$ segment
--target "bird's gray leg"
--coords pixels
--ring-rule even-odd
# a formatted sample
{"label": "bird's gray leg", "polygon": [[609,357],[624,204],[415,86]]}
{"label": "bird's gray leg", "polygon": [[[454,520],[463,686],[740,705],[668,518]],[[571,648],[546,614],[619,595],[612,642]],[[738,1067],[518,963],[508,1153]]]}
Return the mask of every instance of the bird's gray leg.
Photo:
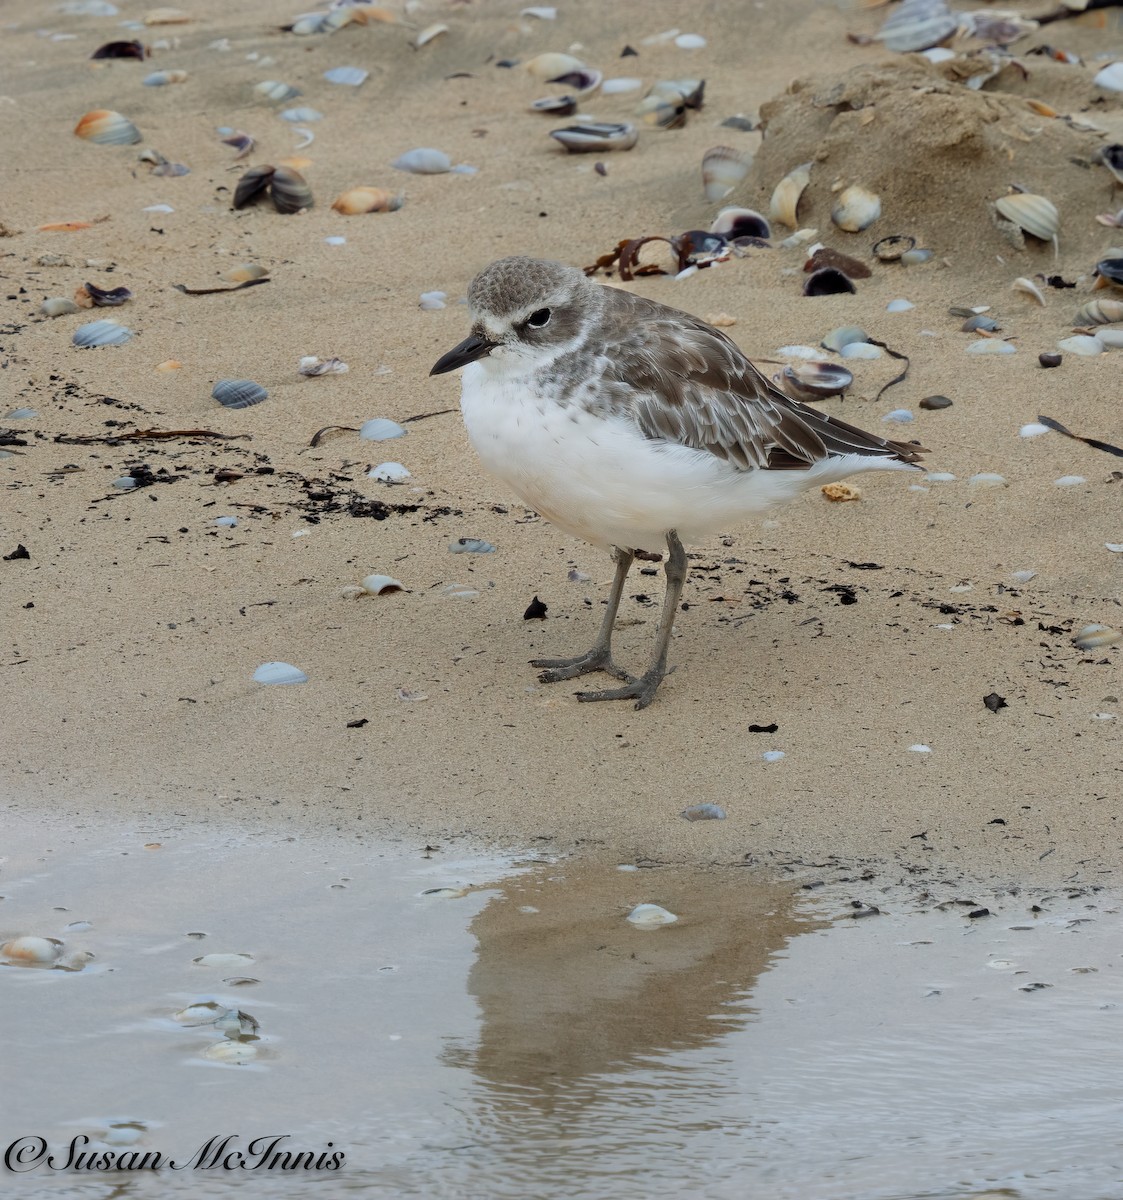
{"label": "bird's gray leg", "polygon": [[675,617],[687,573],[687,560],[686,553],[676,532],[672,530],[666,536],[669,553],[665,568],[667,582],[663,610],[657,637],[656,652],[649,668],[644,675],[627,681],[623,687],[596,692],[578,692],[578,700],[586,702],[621,699],[635,699],[635,709],[643,709],[651,703],[662,680],[667,673],[666,660]]}
{"label": "bird's gray leg", "polygon": [[619,606],[628,573],[634,559],[634,552],[614,547],[613,553],[616,569],[608,600],[608,606],[593,647],[583,655],[568,659],[538,659],[530,661],[532,666],[547,668],[539,676],[540,681],[547,683],[571,679],[590,672],[602,671],[624,680],[631,680],[632,676],[614,663],[611,657],[611,640]]}

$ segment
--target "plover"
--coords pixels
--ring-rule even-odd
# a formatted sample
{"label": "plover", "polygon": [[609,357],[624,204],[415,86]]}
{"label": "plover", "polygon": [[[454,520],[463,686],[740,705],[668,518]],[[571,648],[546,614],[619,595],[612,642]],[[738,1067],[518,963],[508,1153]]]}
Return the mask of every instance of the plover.
{"label": "plover", "polygon": [[[695,316],[590,280],[577,268],[523,256],[493,261],[468,287],[471,334],[432,366],[434,376],[463,367],[461,407],[470,440],[485,466],[543,518],[612,554],[616,568],[604,618],[592,649],[574,658],[533,660],[543,682],[563,681],[596,671],[620,678],[622,687],[576,693],[582,701],[633,699],[637,709],[649,705],[665,675],[669,641],[688,566],[684,546],[739,524],[817,486],[873,469],[914,470],[923,447],[879,438],[786,397],[761,374],[727,336]],[[665,551],[666,590],[654,655],[646,672],[635,677],[612,661],[611,638],[626,578],[637,553],[656,558]]]}

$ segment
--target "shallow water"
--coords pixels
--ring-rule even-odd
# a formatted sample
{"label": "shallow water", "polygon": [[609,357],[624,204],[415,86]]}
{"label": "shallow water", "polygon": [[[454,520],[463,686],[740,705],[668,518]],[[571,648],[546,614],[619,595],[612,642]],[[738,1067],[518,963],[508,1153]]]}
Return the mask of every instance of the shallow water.
{"label": "shallow water", "polygon": [[[766,883],[749,871],[518,862],[334,842],[274,842],[191,829],[164,835],[103,827],[49,834],[17,823],[8,827],[0,880],[0,936],[49,935],[97,955],[80,971],[0,966],[0,1007],[6,1032],[0,1095],[0,1152],[21,1137],[43,1137],[60,1162],[77,1134],[187,1163],[210,1137],[244,1153],[252,1138],[292,1135],[280,1148],[346,1156],[337,1172],[191,1168],[150,1173],[31,1169],[4,1176],[12,1194],[98,1198],[176,1195],[575,1198],[678,1196],[861,1200],[965,1197],[1000,1188],[1005,1196],[1095,1200],[1123,1195],[1120,897],[1107,892],[983,898],[992,915],[901,890],[851,893],[874,884]],[[240,1067],[206,1060],[204,1051],[229,1040],[213,1025],[184,1028],[171,1015],[210,998],[260,1021],[255,1059]],[[623,919],[637,902],[658,902],[681,919],[657,929],[637,929]],[[208,953],[252,953],[244,966],[210,968],[191,961]],[[853,920],[855,895],[883,911]]]}

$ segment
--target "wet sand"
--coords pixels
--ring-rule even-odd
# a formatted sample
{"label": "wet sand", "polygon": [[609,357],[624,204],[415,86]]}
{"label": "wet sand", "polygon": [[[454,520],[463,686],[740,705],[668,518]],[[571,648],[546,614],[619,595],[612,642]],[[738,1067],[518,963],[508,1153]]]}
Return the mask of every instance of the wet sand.
{"label": "wet sand", "polygon": [[[974,93],[938,68],[845,38],[875,31],[884,15],[804,2],[767,5],[731,23],[726,6],[567,4],[552,23],[486,7],[428,7],[409,21],[300,40],[275,29],[288,10],[192,0],[189,24],[121,31],[144,7],[128,3],[117,18],[78,17],[15,0],[4,7],[0,269],[6,286],[0,424],[21,441],[0,463],[4,508],[0,562],[5,724],[10,733],[0,784],[12,812],[167,821],[181,814],[260,831],[328,831],[681,862],[863,863],[897,874],[1036,882],[1116,880],[1123,856],[1114,810],[1120,782],[1120,647],[1077,651],[1071,635],[1090,621],[1119,626],[1123,531],[1119,459],[1056,435],[1021,440],[1018,428],[1044,412],[1085,435],[1119,441],[1118,351],[1041,371],[1036,356],[1069,334],[1097,258],[1123,236],[1094,222],[1123,196],[1091,158],[1102,143],[1123,141],[1123,107],[1091,86],[1095,56],[1123,43],[1118,25],[1062,22],[1016,46],[1029,78],[1012,67]],[[811,494],[770,521],[696,547],[668,679],[652,709],[578,705],[568,685],[539,686],[527,659],[582,650],[591,639],[611,572],[607,559],[528,513],[475,463],[456,412],[458,382],[427,370],[468,328],[460,298],[474,272],[500,254],[530,253],[588,265],[623,238],[708,224],[698,164],[715,143],[758,153],[733,202],[763,208],[780,173],[820,151],[800,220],[874,269],[854,295],[803,298],[800,249],[760,251],[680,281],[654,276],[626,286],[696,314],[730,313],[730,333],[755,360],[853,323],[912,358],[908,379],[877,398],[898,362],[856,362],[854,390],[825,407],[855,424],[920,439],[949,483],[865,478],[859,503],[833,504]],[[608,75],[706,79],[706,107],[678,131],[644,131],[635,151],[605,156],[606,176],[557,147],[527,103],[552,89],[495,63],[572,46]],[[297,216],[229,206],[241,168],[214,128],[238,126],[259,139],[251,164],[291,155],[300,138],[252,91],[264,78],[292,82],[324,117],[304,153],[316,207]],[[1062,212],[1061,246],[1010,247],[985,208],[1011,182],[1046,192]],[[655,631],[661,576],[633,576],[622,608],[620,658],[642,664]],[[831,185],[842,178],[883,192],[883,217],[863,234],[841,234],[829,222]],[[948,306],[990,304],[1019,352],[976,359]],[[88,282],[135,292],[123,308],[42,320],[37,305]],[[71,133],[81,114],[116,108],[139,125],[143,146],[92,146]],[[404,191],[401,211],[348,218],[331,211],[331,198],[356,183]],[[414,146],[437,146],[479,174],[414,177],[388,163]],[[108,315],[137,331],[125,347],[79,350],[69,344],[75,327]],[[933,262],[909,269],[871,259],[873,241],[900,232],[935,250]],[[121,36],[172,40],[145,62],[88,61],[97,45]],[[270,390],[264,404],[228,412],[209,397],[216,379],[246,377]],[[379,417],[405,422],[406,438],[377,445],[340,431],[309,448],[315,432]],[[187,296],[247,260],[268,268],[272,282],[228,295]],[[257,686],[252,672],[272,659],[297,664],[310,678],[298,687]],[[405,592],[351,600],[344,591],[373,571],[400,578]],[[1075,289],[1044,287],[1045,306],[1010,290],[1014,277],[1058,274]],[[342,357],[350,373],[306,380],[296,372],[301,354]],[[192,168],[184,178],[156,178],[137,157],[144,145]],[[709,38],[696,52],[641,41],[675,25]],[[403,461],[413,477],[393,489],[365,476],[383,459]],[[345,64],[372,71],[358,90],[326,83],[321,72]],[[626,118],[635,96],[590,98],[582,112]],[[728,820],[687,824],[678,813],[698,801],[723,804]],[[1078,68],[1025,53],[1047,41],[1089,58]],[[129,442],[115,436],[149,428],[224,434]],[[452,556],[446,547],[462,536],[494,542],[493,556]],[[724,117],[766,113],[770,137],[722,126]],[[111,483],[141,463],[158,482],[122,494]],[[1028,108],[1026,96],[1105,131],[1091,134]],[[186,69],[186,83],[150,89],[139,80],[153,69]],[[415,28],[441,18],[451,31],[414,52]],[[1007,487],[969,488],[975,472],[1001,472]],[[445,310],[419,311],[421,292],[447,291]],[[39,232],[42,223],[96,221],[79,233]],[[908,427],[880,423],[899,406],[917,414]],[[522,619],[534,595],[549,605],[545,621]],[[920,398],[947,394],[951,409],[921,411]],[[452,582],[479,590],[474,600],[444,594]]]}

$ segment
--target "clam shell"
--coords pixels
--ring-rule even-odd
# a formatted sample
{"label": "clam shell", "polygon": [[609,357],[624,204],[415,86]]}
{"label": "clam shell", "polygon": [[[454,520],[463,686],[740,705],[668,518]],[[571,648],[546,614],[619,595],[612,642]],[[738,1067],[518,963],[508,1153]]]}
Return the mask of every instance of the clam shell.
{"label": "clam shell", "polygon": [[1074,335],[1057,341],[1057,348],[1063,352],[1085,357],[1095,357],[1104,352],[1105,344],[1096,337],[1087,335]]}
{"label": "clam shell", "polygon": [[904,0],[898,9],[887,19],[874,37],[892,51],[900,53],[908,53],[932,49],[953,36],[958,28],[958,19],[942,0]]}
{"label": "clam shell", "polygon": [[416,174],[437,174],[449,172],[453,166],[449,156],[440,150],[429,148],[417,148],[401,155],[391,163],[394,168]]}
{"label": "clam shell", "polygon": [[804,163],[792,169],[775,187],[770,202],[770,215],[773,220],[792,229],[798,229],[797,211],[800,199],[810,180],[811,163]]}
{"label": "clam shell", "polygon": [[881,239],[873,245],[872,252],[879,261],[888,262],[900,260],[905,253],[914,249],[916,243],[915,238],[905,235],[892,235]]}
{"label": "clam shell", "polygon": [[240,1066],[251,1061],[257,1057],[258,1049],[252,1042],[223,1040],[210,1045],[201,1052],[201,1057],[208,1060],[228,1065]]}
{"label": "clam shell", "polygon": [[374,441],[391,440],[405,436],[407,431],[400,425],[395,422],[385,418],[376,418],[366,421],[358,430],[361,439]]}
{"label": "clam shell", "polygon": [[867,332],[860,327],[849,326],[847,327],[840,327],[829,332],[820,343],[822,347],[839,353],[843,347],[851,344],[868,342],[869,336]]}
{"label": "clam shell", "polygon": [[530,107],[532,111],[554,116],[568,116],[576,112],[578,106],[576,96],[566,94],[565,95],[544,97],[533,101]]}
{"label": "clam shell", "polygon": [[[114,307],[122,305],[132,298],[132,291],[124,286],[112,289],[103,289],[87,281],[80,290],[90,301],[92,306],[103,307]],[[75,299],[79,299],[77,293]]]}
{"label": "clam shell", "polygon": [[1083,627],[1073,638],[1074,645],[1081,649],[1096,649],[1113,644],[1123,639],[1123,635],[1120,631],[1105,625],[1094,623]]}
{"label": "clam shell", "polygon": [[0,946],[0,955],[11,961],[27,964],[44,964],[53,963],[60,957],[65,945],[60,939],[32,936],[21,936],[5,942]]}
{"label": "clam shell", "polygon": [[903,266],[913,266],[920,265],[929,261],[934,257],[934,253],[931,249],[917,248],[905,251],[901,256],[900,260]]}
{"label": "clam shell", "polygon": [[1108,299],[1088,301],[1077,310],[1075,321],[1076,325],[1095,325],[1106,324],[1123,321],[1123,301]]}
{"label": "clam shell", "polygon": [[426,45],[438,37],[449,32],[449,25],[442,23],[435,23],[428,26],[419,32],[411,44],[415,49],[419,49]]}
{"label": "clam shell", "polygon": [[881,216],[881,202],[877,195],[858,185],[851,185],[842,191],[837,198],[831,213],[832,221],[841,229],[848,232],[859,232],[865,230]]}
{"label": "clam shell", "polygon": [[244,263],[223,274],[222,279],[231,282],[244,282],[267,277],[270,271],[258,264],[252,263]]}
{"label": "clam shell", "polygon": [[601,84],[603,77],[602,72],[586,67],[564,73],[555,78],[547,80],[547,82],[575,89],[578,96],[591,95]]}
{"label": "clam shell", "polygon": [[212,1024],[226,1011],[224,1006],[215,1001],[199,1001],[179,1010],[172,1015],[172,1019],[185,1027],[199,1027]]}
{"label": "clam shell", "polygon": [[212,397],[225,407],[233,409],[244,409],[262,402],[268,395],[266,389],[254,381],[246,379],[224,379],[216,382],[212,390]]}
{"label": "clam shell", "polygon": [[270,193],[274,206],[279,213],[292,214],[312,208],[314,203],[310,188],[303,176],[295,169],[278,166],[273,173],[270,185]]}
{"label": "clam shell", "polygon": [[1099,279],[1118,287],[1123,287],[1123,256],[1119,256],[1116,252],[1110,252],[1108,257],[1103,258],[1096,263],[1095,274]]}
{"label": "clam shell", "polygon": [[373,478],[383,483],[392,484],[400,483],[411,477],[411,473],[400,463],[388,461],[377,465],[368,472],[368,477]]}
{"label": "clam shell", "polygon": [[81,117],[74,130],[76,136],[100,145],[126,145],[137,144],[142,140],[140,132],[134,124],[121,114],[112,110],[92,110]]}
{"label": "clam shell", "polygon": [[237,183],[232,203],[235,209],[239,209],[248,205],[256,200],[270,185],[275,169],[272,165],[265,164],[248,169]]}
{"label": "clam shell", "polygon": [[653,928],[674,923],[679,919],[676,915],[657,905],[649,903],[643,903],[633,908],[626,918],[628,922],[640,928]]}
{"label": "clam shell", "polygon": [[801,361],[785,367],[779,378],[780,386],[786,394],[799,401],[815,401],[843,393],[853,384],[853,375],[847,368],[835,363],[815,361]]}
{"label": "clam shell", "polygon": [[1012,193],[993,201],[999,214],[1033,236],[1046,241],[1054,241],[1059,229],[1059,215],[1055,205],[1045,197],[1030,193]]}
{"label": "clam shell", "polygon": [[133,331],[113,320],[104,319],[87,323],[79,327],[73,334],[72,341],[75,346],[86,348],[125,345],[133,336]]}
{"label": "clam shell", "polygon": [[523,70],[542,81],[546,81],[574,71],[585,69],[585,64],[579,59],[571,55],[562,53],[544,53],[533,57],[523,64]]}
{"label": "clam shell", "polygon": [[846,293],[854,293],[856,289],[854,284],[842,271],[832,267],[826,267],[815,271],[808,275],[803,286],[803,295],[808,296],[819,296]]}
{"label": "clam shell", "polygon": [[[263,663],[254,671],[253,680],[261,684],[278,685],[299,684],[307,681],[308,677],[303,671],[291,664],[277,661]],[[207,960],[218,958],[225,959],[227,955],[207,955],[193,961],[199,965],[221,965]]]}
{"label": "clam shell", "polygon": [[69,298],[57,297],[45,299],[40,307],[40,312],[44,315],[52,318],[81,311],[79,305]]}
{"label": "clam shell", "polygon": [[720,145],[711,148],[704,153],[702,161],[702,174],[704,193],[707,200],[716,203],[725,198],[744,178],[748,171],[751,160],[731,147]]}
{"label": "clam shell", "polygon": [[1117,93],[1123,92],[1123,62],[1115,62],[1101,69],[1093,78],[1093,83],[1102,89]]}
{"label": "clam shell", "polygon": [[559,142],[571,153],[602,152],[614,150],[626,150],[632,148],[638,139],[638,130],[631,123],[585,123],[551,131],[550,136]]}
{"label": "clam shell", "polygon": [[137,40],[127,41],[119,40],[109,42],[99,46],[91,56],[91,60],[106,59],[122,59],[133,58],[142,60],[147,56],[147,52],[143,44]]}
{"label": "clam shell", "polygon": [[675,104],[680,104],[689,109],[699,110],[703,107],[705,80],[692,79],[660,80],[653,85],[649,95],[658,96]]}
{"label": "clam shell", "polygon": [[393,212],[399,210],[404,202],[404,195],[386,189],[370,186],[358,186],[341,193],[333,202],[331,206],[333,210],[344,215],[356,215],[373,212]]}
{"label": "clam shell", "polygon": [[261,82],[254,86],[254,93],[270,102],[283,102],[301,95],[301,89],[281,81],[267,80]]}
{"label": "clam shell", "polygon": [[656,128],[665,129],[679,128],[686,123],[686,106],[679,100],[674,100],[658,95],[649,95],[635,108],[635,114],[646,124]]}
{"label": "clam shell", "polygon": [[738,207],[727,207],[721,209],[711,224],[710,231],[731,240],[740,237],[753,237],[768,240],[771,236],[771,230],[768,221],[759,213],[754,210]]}
{"label": "clam shell", "polygon": [[395,578],[382,574],[371,574],[363,579],[362,586],[365,592],[372,595],[377,595],[405,590],[403,584]]}

